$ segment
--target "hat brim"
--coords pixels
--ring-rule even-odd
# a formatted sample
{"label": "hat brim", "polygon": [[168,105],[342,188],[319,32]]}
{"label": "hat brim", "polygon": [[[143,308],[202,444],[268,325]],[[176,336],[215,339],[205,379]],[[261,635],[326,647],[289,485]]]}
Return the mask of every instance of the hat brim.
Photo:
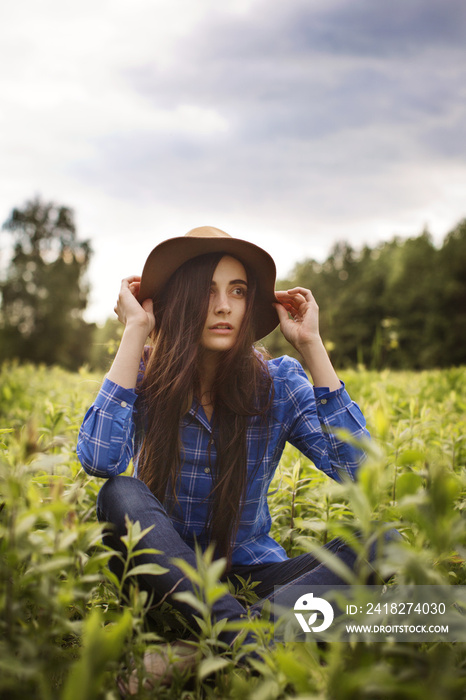
{"label": "hat brim", "polygon": [[145,263],[142,274],[138,299],[140,303],[148,298],[156,299],[173,273],[186,261],[203,254],[215,252],[221,252],[233,256],[252,269],[257,278],[257,291],[253,313],[254,335],[256,341],[264,337],[273,331],[279,323],[278,315],[273,305],[276,301],[274,290],[275,286],[276,270],[275,264],[271,256],[261,248],[247,241],[229,237],[189,237],[183,236],[169,239],[161,243],[152,250]]}

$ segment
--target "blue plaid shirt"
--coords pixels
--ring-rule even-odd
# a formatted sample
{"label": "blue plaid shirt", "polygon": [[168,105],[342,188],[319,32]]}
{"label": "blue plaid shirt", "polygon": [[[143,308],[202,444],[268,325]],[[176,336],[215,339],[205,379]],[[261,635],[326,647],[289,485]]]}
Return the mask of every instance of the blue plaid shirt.
{"label": "blue plaid shirt", "polygon": [[[287,441],[295,446],[321,470],[339,482],[343,473],[353,479],[365,453],[332,433],[332,427],[343,428],[358,439],[368,436],[363,415],[358,407],[350,398],[343,385],[335,392],[312,386],[298,361],[286,356],[267,362],[274,386],[274,403],[268,430],[264,430],[259,417],[250,418],[247,432],[248,468],[249,480],[232,559],[233,565],[250,565],[280,561],[287,558],[285,550],[269,536],[271,521],[267,500],[267,492]],[[87,474],[105,478],[125,472],[133,456],[136,471],[138,448],[133,415],[137,393],[105,379],[94,404],[87,412],[79,433],[77,452]],[[212,478],[209,462],[215,459],[215,445],[212,440],[212,430],[202,408],[195,401],[180,425],[183,459],[178,497],[179,504],[170,514],[174,526],[186,543],[193,546],[196,539],[204,548],[208,545],[205,529]]]}

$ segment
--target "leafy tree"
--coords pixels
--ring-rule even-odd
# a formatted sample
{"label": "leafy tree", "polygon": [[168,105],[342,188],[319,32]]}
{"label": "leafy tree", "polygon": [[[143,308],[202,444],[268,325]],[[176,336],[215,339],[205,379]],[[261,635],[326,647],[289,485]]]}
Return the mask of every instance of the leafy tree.
{"label": "leafy tree", "polygon": [[386,317],[397,319],[397,337],[399,348],[396,365],[416,369],[433,366],[439,362],[439,350],[438,343],[442,341],[440,302],[442,291],[442,279],[446,271],[439,268],[438,251],[434,246],[431,235],[425,230],[420,236],[408,239],[398,246],[396,264],[389,270],[382,303],[386,311]]}
{"label": "leafy tree", "polygon": [[441,316],[443,324],[442,343],[442,351],[447,357],[449,362],[456,365],[466,364],[466,219],[463,219],[447,236],[439,253],[439,267],[448,273],[444,275],[441,302]]}
{"label": "leafy tree", "polygon": [[[429,233],[424,230],[419,236],[403,240],[397,237],[372,249],[367,246],[357,253],[345,242],[337,243],[323,264],[311,259],[296,265],[289,279],[277,283],[277,287],[286,289],[296,285],[311,288],[319,304],[322,335],[334,362],[339,367],[363,365],[376,369],[385,367],[411,369],[452,366],[466,363],[466,219],[446,236],[442,248],[436,248]],[[266,340],[266,346],[273,355],[293,352],[276,329]]]}
{"label": "leafy tree", "polygon": [[20,208],[13,209],[3,228],[12,239],[12,254],[3,279],[0,283],[0,359],[15,357],[20,359],[49,364],[59,364],[70,369],[75,369],[86,361],[93,327],[83,321],[82,314],[87,305],[89,289],[84,277],[92,253],[89,241],[81,241],[77,238],[73,210],[67,207],[41,201],[37,197]]}

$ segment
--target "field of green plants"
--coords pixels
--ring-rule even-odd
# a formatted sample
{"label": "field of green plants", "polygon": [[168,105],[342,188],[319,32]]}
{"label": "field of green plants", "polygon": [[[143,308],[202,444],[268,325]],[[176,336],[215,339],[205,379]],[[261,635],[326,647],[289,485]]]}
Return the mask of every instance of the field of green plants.
{"label": "field of green plants", "polygon": [[[0,371],[0,695],[4,700],[113,700],[120,696],[114,679],[133,663],[142,670],[141,657],[146,647],[187,635],[183,620],[167,606],[159,610],[157,618],[146,616],[146,597],[131,581],[138,557],[131,556],[140,534],[136,523],[127,537],[128,556],[124,583],[116,580],[106,566],[110,554],[101,546],[101,527],[95,519],[95,501],[101,482],[84,474],[75,455],[76,434],[85,411],[99,387],[100,377],[84,371],[72,374],[60,369],[5,363]],[[394,570],[397,583],[466,585],[466,523],[464,511],[466,487],[466,368],[423,372],[388,372],[348,371],[343,374],[348,390],[364,411],[373,439],[371,454],[357,484],[335,485],[291,448],[287,450],[271,489],[270,500],[274,534],[292,556],[309,550],[336,536],[351,539],[356,528],[364,534],[363,542],[377,537],[391,523],[404,537],[385,552],[386,568]],[[246,649],[239,643],[229,657],[216,645],[216,627],[210,623],[209,607],[221,591],[215,580],[219,565],[204,557],[195,576],[202,631],[197,642],[203,658],[193,673],[175,675],[172,685],[138,693],[138,697],[201,699],[222,698],[269,700],[285,698],[350,700],[362,698],[379,699],[459,700],[466,696],[466,643],[449,642],[336,642],[323,645],[313,641],[269,645],[273,632],[267,620],[250,621],[262,658],[252,667],[238,663]],[[235,593],[244,601],[254,601],[254,590],[246,584]]]}

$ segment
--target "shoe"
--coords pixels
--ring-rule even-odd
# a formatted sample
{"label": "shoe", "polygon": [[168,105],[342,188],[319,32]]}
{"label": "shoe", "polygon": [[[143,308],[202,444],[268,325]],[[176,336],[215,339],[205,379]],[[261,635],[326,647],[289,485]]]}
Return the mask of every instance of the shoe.
{"label": "shoe", "polygon": [[[146,690],[150,690],[159,685],[170,685],[175,674],[181,674],[194,668],[200,660],[200,653],[198,649],[188,642],[178,641],[171,644],[162,645],[156,650],[145,652],[143,662],[145,670],[143,686]],[[140,687],[140,673],[135,668],[126,680],[121,677],[117,677],[117,685],[122,698],[137,694]]]}

